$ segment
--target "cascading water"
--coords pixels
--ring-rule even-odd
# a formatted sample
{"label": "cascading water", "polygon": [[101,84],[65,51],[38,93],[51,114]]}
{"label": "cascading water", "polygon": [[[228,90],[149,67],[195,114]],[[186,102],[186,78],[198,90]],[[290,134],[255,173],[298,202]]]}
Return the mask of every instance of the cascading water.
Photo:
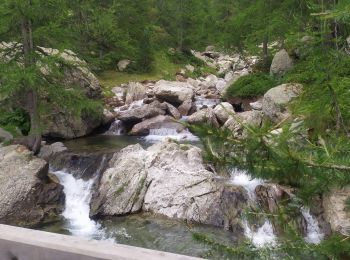
{"label": "cascading water", "polygon": [[122,121],[116,119],[111,125],[108,131],[103,134],[108,135],[115,135],[119,136],[125,134],[126,132],[125,126],[124,125]]}
{"label": "cascading water", "polygon": [[106,234],[101,225],[89,217],[90,209],[90,203],[92,195],[92,189],[97,177],[103,171],[107,158],[106,156],[103,156],[100,162],[100,165],[96,171],[95,175],[87,181],[81,178],[77,178],[72,174],[65,170],[55,171],[53,172],[59,179],[66,197],[66,202],[65,209],[62,215],[67,221],[67,228],[73,235],[90,239],[107,240],[113,240],[107,238]]}
{"label": "cascading water", "polygon": [[154,143],[159,142],[167,138],[170,138],[179,141],[189,141],[194,142],[200,140],[190,132],[187,129],[177,133],[177,129],[173,128],[159,128],[157,129],[150,129],[150,134],[144,138],[147,142],[149,142]]}
{"label": "cascading water", "polygon": [[[269,245],[271,246],[276,245],[277,240],[272,223],[267,219],[265,220],[264,224],[255,231],[252,230],[247,220],[243,218],[243,223],[245,231],[245,236],[250,239],[255,246],[260,247]],[[245,188],[247,192],[252,204],[255,205],[257,204],[256,199],[255,188],[259,185],[263,184],[265,182],[260,179],[253,179],[248,176],[246,172],[235,169],[232,172],[231,183],[241,186]],[[317,219],[310,214],[310,210],[305,207],[301,207],[301,213],[305,220],[307,225],[307,233],[305,239],[306,242],[316,244],[320,243],[324,237],[324,234],[320,230]]]}
{"label": "cascading water", "polygon": [[[255,231],[252,230],[247,220],[244,217],[243,222],[245,236],[250,239],[253,244],[258,247],[262,247],[270,245],[271,246],[275,245],[277,238],[273,230],[273,226],[269,220],[266,218],[264,224]],[[235,169],[232,172],[231,183],[245,188],[248,194],[251,204],[256,205],[257,203],[256,201],[255,188],[259,185],[263,184],[263,181],[259,179],[253,179],[248,176],[246,172]]]}
{"label": "cascading water", "polygon": [[213,108],[220,103],[220,100],[218,99],[208,99],[204,97],[198,96],[195,99],[195,105],[198,111],[204,107]]}
{"label": "cascading water", "polygon": [[318,244],[323,240],[324,236],[319,227],[318,222],[315,217],[313,217],[310,213],[310,209],[308,208],[302,207],[301,210],[301,212],[303,216],[306,221],[307,227],[307,234],[305,238],[305,241],[309,242],[307,243]]}
{"label": "cascading water", "polygon": [[93,239],[103,239],[105,235],[100,225],[96,222],[90,219],[89,214],[90,208],[89,204],[91,199],[91,190],[95,180],[94,178],[87,181],[85,181],[82,179],[76,179],[73,175],[68,173],[64,171],[57,171],[53,173],[59,178],[59,179],[64,188],[64,192],[66,196],[66,203],[64,212],[62,214],[68,222],[68,230],[75,236]]}

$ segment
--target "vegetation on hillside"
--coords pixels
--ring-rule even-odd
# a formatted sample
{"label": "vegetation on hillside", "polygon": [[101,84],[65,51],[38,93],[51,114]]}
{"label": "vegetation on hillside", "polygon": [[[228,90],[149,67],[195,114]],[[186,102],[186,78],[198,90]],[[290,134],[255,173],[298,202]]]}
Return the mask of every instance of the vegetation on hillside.
{"label": "vegetation on hillside", "polygon": [[276,86],[278,81],[268,74],[260,72],[257,73],[249,74],[245,76],[241,77],[226,89],[225,93],[224,98],[228,100],[235,97],[246,98],[252,98],[264,95],[269,89]]}
{"label": "vegetation on hillside", "polygon": [[[2,0],[0,4],[0,40],[11,44],[2,50],[7,55],[1,56],[0,73],[0,125],[15,133],[17,126],[22,133],[29,135],[29,146],[36,154],[40,148],[43,125],[40,119],[44,113],[53,113],[55,108],[64,106],[66,112],[86,113],[91,116],[102,110],[101,103],[86,98],[78,88],[65,89],[62,84],[65,69],[72,66],[56,55],[46,55],[38,46],[61,50],[70,49],[87,61],[88,67],[99,74],[103,85],[108,89],[118,84],[132,80],[157,79],[171,79],[180,68],[187,64],[195,65],[196,70],[187,76],[197,77],[212,71],[200,61],[188,54],[191,49],[203,50],[207,45],[215,45],[216,49],[259,55],[262,61],[260,71],[241,78],[228,88],[225,98],[239,97],[246,98],[260,96],[279,83],[301,83],[304,87],[303,95],[289,107],[297,120],[284,122],[277,125],[267,121],[259,130],[245,125],[246,139],[236,137],[226,130],[197,126],[192,128],[200,137],[207,152],[206,157],[218,167],[236,167],[249,171],[253,177],[259,177],[298,188],[298,196],[308,202],[314,196],[350,184],[349,142],[350,130],[350,47],[346,40],[350,33],[350,4],[348,0],[173,0],[102,0]],[[288,250],[308,248],[311,255],[320,251],[323,258],[340,258],[344,256],[335,252],[335,244],[341,245],[340,253],[349,256],[349,239],[341,240],[332,238],[317,246],[307,246],[296,239],[288,244],[283,244],[272,252],[298,258],[294,255],[288,255]],[[284,47],[295,61],[295,67],[278,80],[267,74],[273,52]],[[126,73],[115,72],[117,64],[120,59],[129,59],[133,62]],[[218,243],[206,240],[208,244],[223,249]],[[250,248],[253,255],[259,250]],[[282,130],[275,134],[276,129]]]}

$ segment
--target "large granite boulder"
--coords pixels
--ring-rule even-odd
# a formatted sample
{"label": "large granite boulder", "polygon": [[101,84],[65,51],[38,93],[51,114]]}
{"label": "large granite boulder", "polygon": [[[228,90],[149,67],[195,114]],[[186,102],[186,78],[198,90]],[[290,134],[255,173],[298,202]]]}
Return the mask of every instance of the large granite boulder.
{"label": "large granite boulder", "polygon": [[[48,108],[49,113],[42,113],[41,122],[43,127],[42,131],[44,136],[69,139],[84,136],[91,133],[94,129],[101,125],[102,119],[103,109],[97,109],[93,116],[83,109],[80,111],[71,111],[66,109],[60,104],[56,104],[52,102],[46,97],[42,97],[42,105]],[[63,73],[63,77],[59,77],[59,79],[52,79],[53,83],[60,87],[72,92],[73,88],[89,99],[96,100],[101,98],[102,89],[98,80],[94,74],[89,70],[86,62],[78,58],[76,54],[69,50],[65,50],[61,51],[56,49],[41,47],[37,46],[38,54],[41,55],[54,56],[61,59],[55,63]],[[15,58],[21,62],[21,44],[14,42],[0,42],[0,58],[4,62],[8,62]],[[43,75],[50,75],[51,71],[50,68],[43,66],[38,61],[38,66]],[[12,48],[17,45],[17,51],[11,53],[11,55],[5,54],[9,48]]]}
{"label": "large granite boulder", "polygon": [[263,115],[261,111],[251,110],[252,111],[241,112],[243,113],[238,113],[234,116],[230,116],[230,117],[226,122],[223,127],[226,128],[230,129],[234,134],[234,136],[239,137],[239,136],[243,137],[246,136],[247,130],[246,132],[245,126],[247,126],[260,127],[262,123],[263,117]]}
{"label": "large granite boulder", "polygon": [[99,110],[96,114],[92,115],[83,111],[80,115],[73,112],[66,112],[58,108],[54,108],[52,112],[48,117],[42,118],[42,120],[44,127],[42,134],[47,137],[54,138],[72,139],[85,136],[91,133],[98,127],[102,124],[103,120],[103,109]]}
{"label": "large granite boulder", "polygon": [[146,88],[140,83],[136,82],[130,82],[126,91],[126,95],[125,102],[128,106],[129,105],[135,101],[141,100],[147,97],[146,94]]}
{"label": "large granite boulder", "polygon": [[192,100],[195,94],[193,88],[189,83],[183,82],[178,82],[161,80],[156,83],[156,84],[154,88],[154,92],[157,98],[161,100],[166,101],[172,104],[177,106],[181,104],[185,101],[188,100]]}
{"label": "large granite boulder", "polygon": [[109,167],[102,176],[98,189],[93,195],[91,203],[91,216],[115,216],[144,211],[151,212],[173,218],[213,225],[236,231],[242,231],[240,220],[242,211],[247,204],[247,193],[243,188],[227,184],[222,180],[218,179],[214,173],[207,170],[202,160],[201,150],[195,146],[179,144],[166,140],[165,142],[156,144],[145,150],[139,144],[126,147],[111,159]]}
{"label": "large granite boulder", "polygon": [[285,49],[283,49],[278,52],[275,55],[272,62],[270,69],[270,73],[273,75],[281,76],[293,68],[293,61],[290,57],[288,53]]}
{"label": "large granite boulder", "polygon": [[[63,81],[58,83],[67,88],[79,87],[87,97],[95,99],[101,97],[102,90],[99,82],[95,75],[88,69],[87,63],[79,58],[73,51],[69,50],[65,50],[61,51],[56,49],[40,47],[38,47],[41,51],[41,52],[51,56],[56,56],[62,59],[63,62],[70,65],[64,67],[64,76]],[[44,74],[49,73],[43,66],[42,70]]]}
{"label": "large granite boulder", "polygon": [[131,123],[133,124],[138,123],[145,119],[147,119],[158,116],[159,115],[165,115],[167,107],[166,104],[162,104],[157,101],[155,101],[150,104],[143,104],[140,106],[135,106],[135,108],[131,107],[129,109],[118,111],[116,117],[117,118],[122,121],[126,123]]}
{"label": "large granite boulder", "polygon": [[7,142],[13,140],[13,135],[9,132],[0,127],[0,145],[3,142]]}
{"label": "large granite boulder", "polygon": [[187,116],[190,112],[194,105],[193,101],[190,99],[185,101],[178,107],[178,111],[179,111],[181,116]]}
{"label": "large granite boulder", "polygon": [[283,84],[279,86],[273,88],[266,92],[263,98],[262,105],[262,110],[265,116],[273,122],[277,123],[289,117],[289,114],[287,106],[292,100],[300,95],[302,91],[303,87],[301,84],[287,83],[289,84]]}
{"label": "large granite boulder", "polygon": [[228,120],[231,115],[235,114],[234,108],[233,107],[230,103],[226,102],[223,102],[221,103],[215,107],[214,112],[218,120],[221,124],[223,124]]}
{"label": "large granite boulder", "polygon": [[167,113],[177,120],[181,118],[181,114],[178,109],[169,103],[165,102],[165,103],[167,107]]}
{"label": "large granite boulder", "polygon": [[15,225],[30,225],[37,224],[46,217],[59,214],[63,210],[64,204],[64,200],[63,187],[50,178],[48,174],[48,163],[42,159],[36,158],[26,147],[18,145],[13,145],[0,148],[0,223]]}
{"label": "large granite boulder", "polygon": [[192,114],[192,115],[188,117],[187,122],[191,124],[208,124],[215,127],[219,127],[220,125],[216,117],[214,110],[210,108],[204,108],[206,109],[199,110],[199,111]]}
{"label": "large granite boulder", "polygon": [[149,134],[151,129],[157,129],[161,128],[174,129],[178,130],[179,132],[183,131],[185,127],[180,123],[176,122],[173,118],[169,116],[160,115],[149,119],[147,119],[133,126],[132,130],[130,132],[131,135],[138,135],[140,136]]}
{"label": "large granite boulder", "polygon": [[37,156],[47,161],[50,161],[50,159],[61,153],[68,151],[68,148],[61,142],[56,142],[49,145],[46,144],[41,146],[41,149],[39,154]]}
{"label": "large granite boulder", "polygon": [[348,186],[344,188],[337,190],[333,190],[327,194],[324,195],[323,200],[323,205],[325,213],[326,220],[330,223],[332,231],[341,233],[342,234],[348,236],[350,235],[350,213],[346,205],[348,200],[350,196],[350,187]]}

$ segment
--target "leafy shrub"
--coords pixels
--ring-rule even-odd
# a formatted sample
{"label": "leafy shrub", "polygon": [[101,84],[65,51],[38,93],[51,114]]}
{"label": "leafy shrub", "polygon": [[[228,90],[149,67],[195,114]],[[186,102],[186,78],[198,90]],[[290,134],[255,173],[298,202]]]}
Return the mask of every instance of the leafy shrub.
{"label": "leafy shrub", "polygon": [[[28,134],[28,133],[30,129],[30,119],[27,113],[20,109],[16,109],[16,110],[10,112],[6,111],[0,111],[0,126],[4,127],[5,129],[10,131],[11,133],[15,132],[15,129],[18,128],[24,135]],[[12,131],[9,130],[14,130]]]}
{"label": "leafy shrub", "polygon": [[350,97],[349,87],[350,81],[350,57],[338,52],[326,52],[321,48],[315,48],[302,58],[291,71],[286,74],[283,80],[285,82],[296,82],[304,84],[304,93],[301,99],[296,100],[291,106],[293,114],[300,114],[304,116],[309,127],[315,129],[315,134],[322,133],[327,129],[333,129],[337,124],[338,108],[342,117],[344,123],[344,127],[350,129],[350,107],[349,103]]}
{"label": "leafy shrub", "polygon": [[274,78],[267,74],[263,73],[256,73],[247,75],[240,78],[230,86],[228,87],[224,96],[227,100],[234,97],[249,98],[260,96],[266,93],[270,89],[278,84],[278,83]]}
{"label": "leafy shrub", "polygon": [[196,67],[196,66],[201,67],[205,66],[205,63],[201,60],[195,57],[191,52],[192,51],[176,51],[172,52],[168,52],[168,55],[172,63],[183,65],[188,64],[190,64]]}

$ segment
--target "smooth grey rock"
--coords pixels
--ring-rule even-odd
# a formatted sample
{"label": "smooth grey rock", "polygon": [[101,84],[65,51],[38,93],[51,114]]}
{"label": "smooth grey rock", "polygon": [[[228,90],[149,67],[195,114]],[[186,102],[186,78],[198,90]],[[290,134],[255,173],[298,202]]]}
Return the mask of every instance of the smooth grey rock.
{"label": "smooth grey rock", "polygon": [[13,135],[7,131],[0,127],[0,144],[3,141],[7,142],[13,140]]}
{"label": "smooth grey rock", "polygon": [[34,157],[32,153],[25,147],[20,145],[13,145],[0,148],[0,222],[13,225],[30,225],[37,224],[47,216],[59,214],[63,208],[64,201],[63,186],[50,180],[48,176],[48,164],[45,160]]}
{"label": "smooth grey rock", "polygon": [[207,52],[211,52],[215,51],[215,46],[209,45],[211,46],[207,46],[205,50]]}
{"label": "smooth grey rock", "polygon": [[200,110],[197,112],[188,117],[187,122],[191,124],[208,124],[217,127],[221,126],[220,125],[216,117],[214,110],[210,108],[206,108],[201,110]]}
{"label": "smooth grey rock", "polygon": [[195,67],[189,64],[185,66],[185,69],[190,72],[193,73],[195,71]]}
{"label": "smooth grey rock", "polygon": [[117,70],[121,72],[125,71],[130,64],[131,62],[131,60],[127,59],[122,59],[124,60],[120,60],[117,65]]}
{"label": "smooth grey rock", "polygon": [[115,119],[115,114],[114,114],[110,111],[106,109],[104,109],[103,112],[103,117],[102,124],[104,125],[112,123]]}
{"label": "smooth grey rock", "polygon": [[98,127],[102,124],[103,120],[103,110],[97,111],[97,114],[93,116],[83,113],[79,117],[73,113],[69,112],[60,111],[56,113],[52,113],[48,118],[43,119],[45,127],[43,131],[43,135],[48,137],[55,138],[71,139],[80,137],[85,136],[91,133]]}
{"label": "smooth grey rock", "polygon": [[214,112],[218,120],[221,124],[224,124],[229,118],[232,114],[236,114],[235,113],[233,106],[230,103],[226,102],[222,102],[215,107]]}
{"label": "smooth grey rock", "polygon": [[302,91],[303,87],[301,84],[287,83],[289,84],[283,84],[273,88],[266,92],[263,98],[262,105],[262,110],[265,116],[273,122],[277,123],[283,120],[289,116],[289,112],[288,111],[287,106],[292,100],[300,95]]}
{"label": "smooth grey rock", "polygon": [[216,88],[221,94],[227,87],[227,81],[223,79],[218,79],[218,80],[215,87],[216,87]]}
{"label": "smooth grey rock", "polygon": [[234,132],[234,135],[238,137],[239,136],[244,137],[246,134],[246,130],[244,126],[244,125],[256,127],[260,127],[262,123],[263,115],[261,111],[251,110],[253,111],[248,111],[240,113],[238,113],[234,116],[230,116],[230,117],[226,122],[223,127],[229,129]]}
{"label": "smooth grey rock", "polygon": [[126,92],[126,88],[122,87],[114,87],[112,90],[112,91],[118,99],[122,101],[123,102],[125,102]]}
{"label": "smooth grey rock", "polygon": [[149,134],[151,129],[167,128],[176,129],[180,132],[180,131],[184,130],[184,126],[181,124],[177,122],[172,118],[169,116],[160,115],[153,118],[147,119],[133,126],[132,130],[130,132],[131,135],[138,135],[140,136]]}
{"label": "smooth grey rock", "polygon": [[236,231],[242,231],[240,220],[241,213],[247,204],[247,193],[243,188],[224,183],[216,178],[214,173],[207,170],[202,160],[201,150],[195,146],[175,143],[168,140],[154,145],[145,150],[139,144],[126,147],[114,156],[110,163],[110,168],[105,171],[101,179],[98,189],[93,195],[91,203],[91,212],[92,216],[117,215],[124,215],[142,210],[164,215],[171,218],[183,219],[194,222],[213,225]]}
{"label": "smooth grey rock", "polygon": [[121,111],[118,111],[116,117],[120,120],[127,123],[136,123],[140,122],[145,119],[147,119],[158,116],[159,115],[165,115],[166,111],[165,113],[166,108],[162,107],[160,103],[156,101],[150,104],[145,104],[141,106],[137,106],[137,107]]}
{"label": "smooth grey rock", "polygon": [[182,116],[187,116],[191,110],[193,106],[193,102],[192,99],[187,99],[189,100],[184,101],[178,108],[179,111]]}
{"label": "smooth grey rock", "polygon": [[161,80],[156,83],[156,84],[154,88],[154,91],[157,98],[168,102],[174,105],[178,105],[183,103],[184,101],[188,100],[192,100],[194,96],[194,92],[193,88],[189,83],[185,82],[177,82]]}
{"label": "smooth grey rock", "polygon": [[54,157],[58,154],[69,150],[68,149],[62,142],[56,142],[50,145],[44,145],[42,146],[39,154],[38,153],[38,157],[43,159],[47,161],[51,161],[49,160]]}
{"label": "smooth grey rock", "polygon": [[259,101],[253,102],[249,104],[252,109],[255,110],[261,111],[263,107],[263,105],[262,100],[257,100]]}
{"label": "smooth grey rock", "polygon": [[178,109],[169,103],[165,102],[166,106],[167,106],[167,110],[168,114],[175,118],[176,119],[180,119],[181,117],[181,115]]}
{"label": "smooth grey rock", "polygon": [[300,41],[305,44],[307,44],[313,41],[314,38],[313,37],[309,35],[305,35],[305,37],[304,35]]}
{"label": "smooth grey rock", "polygon": [[283,49],[278,52],[275,55],[272,61],[270,72],[272,75],[276,75],[281,76],[293,68],[293,61],[285,49]]}
{"label": "smooth grey rock", "polygon": [[129,105],[135,101],[141,100],[147,97],[146,93],[146,89],[141,83],[135,82],[130,82],[126,90],[126,93],[125,104]]}
{"label": "smooth grey rock", "polygon": [[339,190],[333,189],[330,193],[323,195],[323,208],[324,206],[326,220],[330,223],[333,232],[338,232],[346,236],[350,236],[350,213],[346,210],[347,206],[346,206],[348,199],[350,196],[350,187],[348,186],[341,189],[337,189]]}

